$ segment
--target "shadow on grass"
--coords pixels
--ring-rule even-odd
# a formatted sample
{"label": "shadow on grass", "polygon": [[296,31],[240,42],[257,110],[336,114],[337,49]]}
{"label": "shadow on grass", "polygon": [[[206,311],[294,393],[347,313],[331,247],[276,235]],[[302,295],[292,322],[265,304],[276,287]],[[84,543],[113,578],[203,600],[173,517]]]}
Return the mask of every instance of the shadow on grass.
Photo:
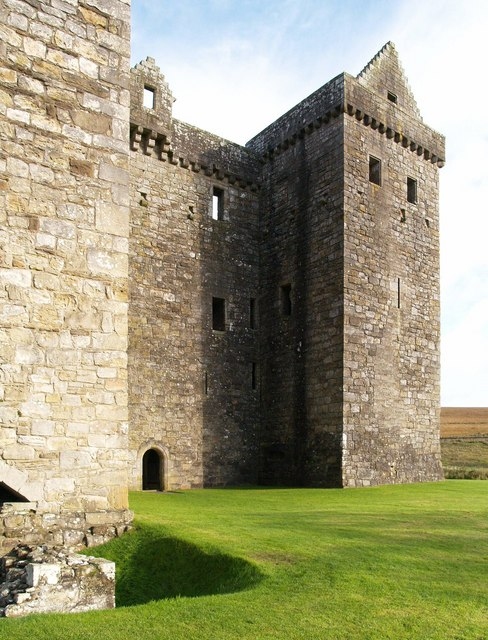
{"label": "shadow on grass", "polygon": [[191,543],[172,537],[167,537],[159,530],[147,527],[140,528],[96,549],[89,549],[87,553],[111,560],[116,563],[116,599],[117,607],[122,607],[143,604],[156,600],[180,597],[195,597],[207,595],[231,593],[251,588],[262,580],[263,575],[257,567],[243,559],[216,552],[208,552]]}

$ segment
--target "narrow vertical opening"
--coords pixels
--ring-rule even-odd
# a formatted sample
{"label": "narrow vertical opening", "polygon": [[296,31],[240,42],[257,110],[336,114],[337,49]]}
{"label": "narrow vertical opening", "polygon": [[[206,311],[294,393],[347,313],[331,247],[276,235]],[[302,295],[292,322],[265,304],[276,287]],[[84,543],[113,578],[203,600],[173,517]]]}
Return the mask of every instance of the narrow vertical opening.
{"label": "narrow vertical opening", "polygon": [[224,191],[217,187],[213,187],[212,202],[212,218],[215,220],[223,220],[224,216]]}
{"label": "narrow vertical opening", "polygon": [[256,390],[258,385],[258,370],[257,363],[252,361],[251,366],[251,386],[252,390]]}
{"label": "narrow vertical opening", "polygon": [[257,327],[257,316],[256,299],[254,298],[250,298],[249,305],[249,325],[251,329],[256,329]]}
{"label": "narrow vertical opening", "polygon": [[416,204],[417,202],[417,182],[414,178],[407,177],[407,201],[410,203]]}
{"label": "narrow vertical opening", "polygon": [[204,373],[204,395],[208,396],[208,373],[206,370]]}
{"label": "narrow vertical opening", "polygon": [[369,181],[374,184],[381,185],[381,161],[377,158],[373,156],[369,156]]}
{"label": "narrow vertical opening", "polygon": [[225,299],[214,297],[212,299],[212,329],[216,331],[225,331],[225,322],[226,318],[225,307]]}
{"label": "narrow vertical opening", "polygon": [[144,87],[143,100],[143,106],[149,109],[154,109],[155,107],[155,91],[154,89],[150,87],[145,85]]}
{"label": "narrow vertical opening", "polygon": [[292,313],[291,285],[292,284],[286,284],[281,286],[281,309],[282,315],[286,316],[290,316]]}
{"label": "narrow vertical opening", "polygon": [[401,306],[401,281],[399,277],[397,280],[397,306],[400,310]]}

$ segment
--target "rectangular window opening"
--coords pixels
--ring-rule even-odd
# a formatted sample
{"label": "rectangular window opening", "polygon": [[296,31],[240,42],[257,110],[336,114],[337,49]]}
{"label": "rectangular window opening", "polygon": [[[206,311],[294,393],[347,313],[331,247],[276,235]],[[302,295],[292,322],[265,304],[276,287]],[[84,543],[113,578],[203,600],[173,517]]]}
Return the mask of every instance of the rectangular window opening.
{"label": "rectangular window opening", "polygon": [[397,104],[397,96],[393,93],[389,91],[388,90],[387,95],[388,100],[396,104]]}
{"label": "rectangular window opening", "polygon": [[407,177],[407,201],[410,203],[416,204],[417,202],[417,182],[414,178]]}
{"label": "rectangular window opening", "polygon": [[377,158],[373,156],[369,156],[369,181],[374,184],[381,185],[381,161]]}
{"label": "rectangular window opening", "polygon": [[154,109],[155,107],[155,90],[152,88],[148,86],[144,86],[143,105],[145,107],[149,109]]}
{"label": "rectangular window opening", "polygon": [[216,331],[225,331],[225,322],[226,318],[225,307],[225,299],[213,297],[212,300],[212,329]]}
{"label": "rectangular window opening", "polygon": [[281,311],[284,316],[291,316],[292,312],[291,288],[291,284],[286,284],[281,286]]}
{"label": "rectangular window opening", "polygon": [[256,329],[257,327],[257,316],[256,299],[254,298],[250,298],[249,305],[249,325],[251,329]]}
{"label": "rectangular window opening", "polygon": [[212,204],[212,218],[215,220],[223,220],[224,216],[224,191],[217,187],[213,187]]}

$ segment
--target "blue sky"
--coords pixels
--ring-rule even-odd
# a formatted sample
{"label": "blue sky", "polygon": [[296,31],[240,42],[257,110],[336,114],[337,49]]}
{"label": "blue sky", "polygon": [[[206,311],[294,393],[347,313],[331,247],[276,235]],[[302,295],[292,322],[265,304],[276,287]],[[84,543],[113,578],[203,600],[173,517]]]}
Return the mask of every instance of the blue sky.
{"label": "blue sky", "polygon": [[334,76],[344,71],[356,75],[387,41],[394,41],[425,123],[447,137],[447,164],[441,171],[442,406],[488,406],[488,120],[484,114],[488,88],[485,84],[488,59],[488,1],[479,0],[301,0],[132,0],[132,64],[151,56],[155,59],[175,95],[174,116],[241,144]]}

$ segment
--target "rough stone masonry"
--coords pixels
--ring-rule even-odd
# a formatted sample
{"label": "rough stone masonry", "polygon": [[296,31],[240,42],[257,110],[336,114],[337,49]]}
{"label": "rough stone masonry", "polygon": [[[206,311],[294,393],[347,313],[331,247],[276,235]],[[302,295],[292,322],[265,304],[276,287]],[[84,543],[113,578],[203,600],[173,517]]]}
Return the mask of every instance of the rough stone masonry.
{"label": "rough stone masonry", "polygon": [[439,424],[439,262],[438,171],[444,161],[444,138],[424,124],[393,45],[388,42],[356,78],[344,72],[327,83],[242,147],[175,119],[172,114],[173,94],[152,58],[129,69],[130,0],[2,0],[0,4],[0,503],[0,547],[6,552],[19,544],[59,544],[73,549],[121,534],[130,524],[127,488],[154,490],[245,484],[348,487],[441,479]]}

